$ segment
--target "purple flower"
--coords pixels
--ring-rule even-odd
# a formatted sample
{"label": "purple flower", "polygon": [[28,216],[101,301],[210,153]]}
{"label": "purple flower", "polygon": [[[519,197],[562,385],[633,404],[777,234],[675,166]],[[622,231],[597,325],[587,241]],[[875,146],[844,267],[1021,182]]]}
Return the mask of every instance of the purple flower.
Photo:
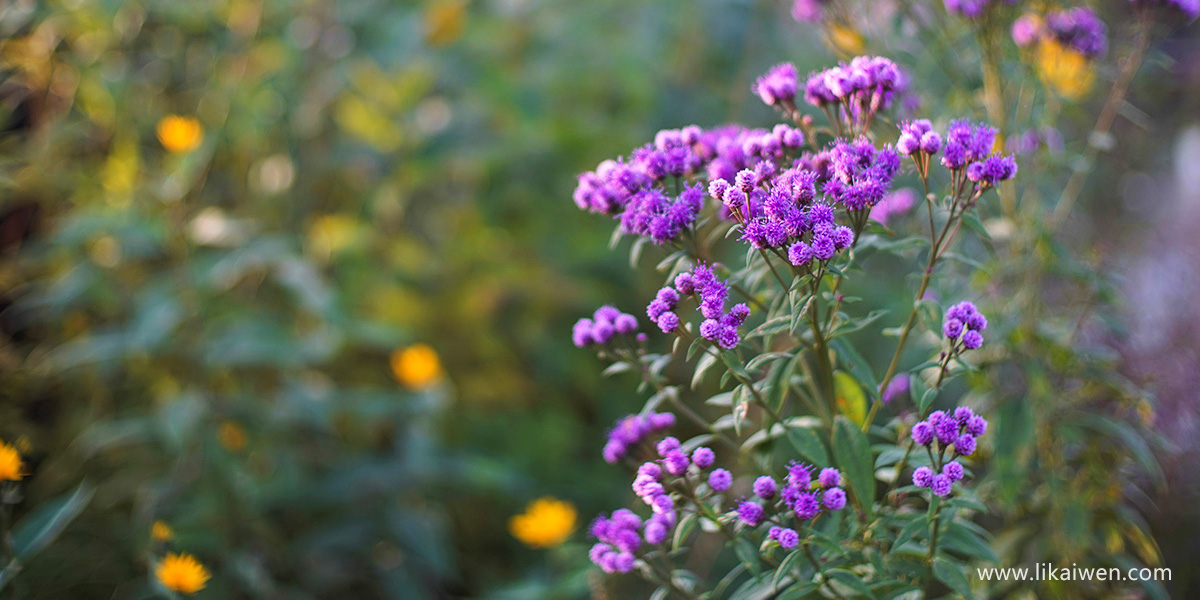
{"label": "purple flower", "polygon": [[951,340],[957,339],[962,333],[963,329],[963,325],[961,321],[955,318],[950,318],[945,321],[943,325],[943,332],[946,337]]}
{"label": "purple flower", "polygon": [[887,404],[898,398],[909,395],[911,385],[910,378],[907,374],[902,374],[893,378],[882,394],[882,402]]}
{"label": "purple flower", "polygon": [[581,318],[574,325],[572,333],[572,339],[575,346],[580,347],[584,347],[591,344],[595,341],[592,335],[592,330],[593,322],[589,319],[585,318]]}
{"label": "purple flower", "polygon": [[907,212],[916,203],[917,195],[915,191],[910,188],[902,188],[886,195],[880,202],[871,208],[869,218],[881,223],[886,224],[892,216]]}
{"label": "purple flower", "polygon": [[796,266],[806,266],[812,261],[814,254],[812,249],[807,243],[800,241],[791,246],[788,253],[788,258],[790,263]]}
{"label": "purple flower", "polygon": [[779,543],[782,548],[786,550],[792,549],[798,546],[799,542],[799,535],[795,530],[788,528],[780,531],[777,537]]}
{"label": "purple flower", "polygon": [[1187,21],[1195,20],[1200,14],[1200,0],[1130,0],[1136,5],[1160,9],[1177,13]]}
{"label": "purple flower", "polygon": [[938,474],[933,476],[930,486],[934,494],[940,497],[945,497],[949,495],[951,491],[953,482],[946,474]]}
{"label": "purple flower", "polygon": [[656,321],[657,324],[663,333],[670,333],[675,331],[679,326],[679,319],[677,314],[668,311],[661,314]]}
{"label": "purple flower", "polygon": [[768,531],[768,539],[774,540],[778,540],[779,534],[782,532],[783,528],[776,526],[771,526]]}
{"label": "purple flower", "polygon": [[964,406],[959,406],[953,412],[953,418],[960,424],[965,424],[970,418],[974,416],[974,413],[970,407]]}
{"label": "purple flower", "polygon": [[652,430],[659,431],[672,427],[676,421],[675,416],[671,413],[652,413],[647,414],[648,421]]}
{"label": "purple flower", "polygon": [[[1078,6],[1069,9],[1052,11],[1045,15],[1045,31],[1059,43],[1074,50],[1088,58],[1098,58],[1107,51],[1107,27],[1099,17],[1087,6]],[[1014,40],[1016,34],[1014,24]]]}
{"label": "purple flower", "polygon": [[622,313],[616,317],[613,323],[617,333],[624,335],[628,335],[637,331],[637,319],[631,314]]}
{"label": "purple flower", "polygon": [[790,506],[798,518],[803,519],[810,519],[814,518],[819,514],[820,508],[820,504],[816,496],[810,492],[800,492],[795,497]]}
{"label": "purple flower", "polygon": [[976,438],[967,432],[957,437],[957,438],[954,442],[955,452],[960,455],[964,455],[964,456],[973,454],[976,448]]}
{"label": "purple flower", "polygon": [[753,527],[758,525],[763,521],[764,515],[764,510],[761,504],[750,501],[742,501],[738,506],[736,510],[740,520],[747,525]]}
{"label": "purple flower", "polygon": [[776,482],[770,476],[761,476],[755,480],[752,487],[754,494],[760,498],[766,500],[770,500],[776,496],[778,490]]}
{"label": "purple flower", "polygon": [[754,87],[754,92],[767,104],[773,106],[781,102],[792,102],[796,96],[798,85],[798,78],[795,66],[790,63],[782,63],[773,67],[764,75],[758,78]]}
{"label": "purple flower", "polygon": [[981,416],[975,415],[968,419],[966,423],[966,432],[976,437],[981,436],[986,432],[988,424],[986,420]]}
{"label": "purple flower", "polygon": [[825,468],[822,469],[818,478],[818,481],[821,486],[825,488],[830,488],[839,486],[841,482],[840,474],[836,468]]}
{"label": "purple flower", "polygon": [[950,445],[958,438],[959,424],[956,420],[947,417],[940,420],[934,426],[935,434],[939,442],[943,445]]}
{"label": "purple flower", "polygon": [[673,437],[666,437],[656,445],[656,450],[659,455],[664,458],[669,454],[680,449],[681,444],[677,438]]}
{"label": "purple flower", "polygon": [[666,539],[668,535],[668,529],[663,523],[656,521],[652,521],[645,526],[643,534],[646,542],[651,545],[657,545],[663,543]]}
{"label": "purple flower", "polygon": [[840,510],[846,506],[846,495],[843,489],[839,487],[835,487],[825,491],[823,497],[823,502],[826,508],[830,510]]}
{"label": "purple flower", "polygon": [[924,420],[915,424],[911,432],[914,443],[924,446],[928,446],[932,441],[934,437],[934,429],[932,425]]}
{"label": "purple flower", "polygon": [[1014,21],[1011,31],[1012,38],[1015,44],[1020,47],[1026,47],[1031,45],[1040,39],[1043,32],[1042,21],[1037,15],[1031,14],[1027,14],[1020,17]]}
{"label": "purple flower", "polygon": [[708,484],[711,489],[716,492],[722,492],[728,489],[732,483],[732,477],[729,471],[719,468],[711,472],[708,479]]}
{"label": "purple flower", "polygon": [[731,349],[735,348],[739,345],[741,338],[736,328],[726,327],[721,330],[718,336],[718,345],[724,349]]}
{"label": "purple flower", "polygon": [[923,466],[914,470],[912,481],[915,486],[925,488],[930,487],[934,476],[932,469]]}
{"label": "purple flower", "polygon": [[713,451],[706,447],[701,447],[692,452],[692,461],[699,469],[706,469],[714,463],[715,459],[715,455]]}
{"label": "purple flower", "polygon": [[811,484],[811,477],[812,469],[807,465],[800,463],[793,462],[788,465],[788,470],[787,481],[789,485],[805,490],[809,488]]}
{"label": "purple flower", "polygon": [[615,328],[612,323],[605,321],[594,322],[592,329],[592,336],[597,344],[605,344],[611,339],[616,332]]}
{"label": "purple flower", "polygon": [[791,11],[793,18],[797,21],[815,23],[820,21],[822,16],[822,6],[829,0],[794,0]]}
{"label": "purple flower", "polygon": [[980,347],[983,342],[983,336],[978,331],[970,330],[963,335],[963,344],[966,349],[974,350]]}
{"label": "purple flower", "polygon": [[663,463],[666,471],[672,475],[679,476],[684,474],[687,470],[690,464],[686,454],[679,450],[673,450],[663,457]]}
{"label": "purple flower", "polygon": [[964,475],[964,471],[963,467],[959,462],[952,461],[945,464],[942,469],[942,473],[948,477],[953,483],[963,479]]}
{"label": "purple flower", "polygon": [[661,477],[662,471],[659,465],[654,462],[646,462],[640,466],[637,472],[638,477],[647,477],[653,480],[656,480]]}

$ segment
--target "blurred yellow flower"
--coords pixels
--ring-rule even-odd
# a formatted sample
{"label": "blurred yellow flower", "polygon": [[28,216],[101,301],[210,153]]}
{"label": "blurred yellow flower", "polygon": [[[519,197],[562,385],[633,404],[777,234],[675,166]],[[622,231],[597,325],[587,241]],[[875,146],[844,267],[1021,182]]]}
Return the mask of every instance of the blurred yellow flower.
{"label": "blurred yellow flower", "polygon": [[9,480],[17,481],[23,478],[24,474],[21,469],[23,465],[20,454],[16,448],[4,442],[0,441],[0,481]]}
{"label": "blurred yellow flower", "polygon": [[862,54],[865,48],[864,39],[862,35],[851,26],[836,23],[832,23],[828,29],[829,41],[834,48],[849,55],[857,55]]}
{"label": "blurred yellow flower", "polygon": [[420,343],[393,352],[390,359],[392,371],[396,379],[405,386],[414,389],[425,388],[442,378],[443,372],[439,358],[435,350],[426,344]]}
{"label": "blurred yellow flower", "polygon": [[158,520],[153,523],[151,530],[151,536],[154,541],[159,542],[164,542],[172,540],[174,537],[174,533],[171,527],[163,521]]}
{"label": "blurred yellow flower", "polygon": [[1067,99],[1079,99],[1089,92],[1095,79],[1093,63],[1082,54],[1052,39],[1045,39],[1040,42],[1036,50],[1035,67],[1039,76],[1046,85]]}
{"label": "blurred yellow flower", "polygon": [[157,125],[157,137],[164,148],[171,153],[185,153],[196,149],[203,139],[204,133],[203,128],[196,118],[176,115],[170,115],[161,119]]}
{"label": "blurred yellow flower", "polygon": [[436,0],[426,7],[424,15],[426,42],[434,46],[443,46],[451,44],[459,39],[463,30],[466,12],[466,2],[462,0]]}
{"label": "blurred yellow flower", "polygon": [[155,576],[163,586],[170,590],[185,594],[192,594],[203,589],[211,576],[208,570],[192,555],[185,553],[169,553],[157,566],[155,570]]}
{"label": "blurred yellow flower", "polygon": [[219,427],[217,433],[218,442],[227,450],[234,453],[242,451],[247,446],[247,434],[244,428],[238,423],[234,421],[225,421]]}
{"label": "blurred yellow flower", "polygon": [[352,216],[336,214],[327,214],[318,217],[312,221],[308,228],[308,242],[313,251],[326,259],[353,245],[361,236],[359,222]]}
{"label": "blurred yellow flower", "polygon": [[550,497],[543,497],[529,504],[523,514],[512,516],[509,526],[511,534],[522,543],[534,548],[546,548],[555,547],[562,544],[574,530],[577,516],[576,508],[570,503]]}

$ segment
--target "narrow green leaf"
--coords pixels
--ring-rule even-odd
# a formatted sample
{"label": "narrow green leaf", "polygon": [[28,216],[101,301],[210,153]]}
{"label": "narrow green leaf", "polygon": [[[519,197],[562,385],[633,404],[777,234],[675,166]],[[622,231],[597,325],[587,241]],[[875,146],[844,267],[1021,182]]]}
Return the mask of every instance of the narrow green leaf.
{"label": "narrow green leaf", "polygon": [[834,455],[838,466],[846,476],[856,503],[868,516],[871,514],[875,491],[874,480],[873,458],[866,435],[849,420],[842,416],[838,416],[835,426],[834,437]]}
{"label": "narrow green leaf", "polygon": [[16,525],[13,534],[15,551],[18,557],[25,561],[42,550],[57,538],[62,532],[84,509],[94,494],[94,488],[85,480],[71,494],[60,497],[43,505]]}

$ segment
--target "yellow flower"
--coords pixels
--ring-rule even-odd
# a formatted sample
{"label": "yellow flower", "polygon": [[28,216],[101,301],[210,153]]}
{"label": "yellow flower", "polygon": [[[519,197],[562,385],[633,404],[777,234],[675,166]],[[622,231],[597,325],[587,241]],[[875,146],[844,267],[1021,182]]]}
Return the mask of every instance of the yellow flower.
{"label": "yellow flower", "polygon": [[834,48],[848,55],[858,55],[863,53],[865,47],[864,38],[856,29],[851,26],[837,23],[831,23],[828,30],[829,41]]}
{"label": "yellow flower", "polygon": [[577,513],[575,507],[568,502],[555,499],[551,497],[543,497],[529,504],[523,514],[513,516],[510,521],[510,532],[516,539],[533,548],[548,548],[560,545],[568,538],[575,528]]}
{"label": "yellow flower", "polygon": [[0,441],[0,481],[9,480],[17,481],[23,478],[24,474],[22,470],[23,465],[20,454],[16,448],[4,442]]}
{"label": "yellow flower", "polygon": [[244,428],[238,423],[234,421],[225,421],[219,427],[217,433],[218,440],[222,447],[231,452],[239,452],[243,450],[247,444],[247,434]]}
{"label": "yellow flower", "polygon": [[1046,86],[1054,90],[1065,98],[1074,100],[1083,97],[1091,89],[1095,76],[1092,62],[1082,54],[1052,39],[1045,39],[1040,42],[1036,51],[1035,66],[1039,76]]}
{"label": "yellow flower", "polygon": [[425,36],[427,43],[434,46],[446,46],[458,40],[463,31],[467,6],[465,0],[436,0],[427,6],[424,12]]}
{"label": "yellow flower", "polygon": [[204,133],[203,128],[196,118],[184,116],[170,115],[161,119],[157,125],[157,137],[164,148],[171,153],[186,153],[196,149],[203,139]]}
{"label": "yellow flower", "polygon": [[155,570],[155,576],[164,587],[170,590],[189,595],[202,590],[211,576],[208,570],[192,555],[185,553],[169,553],[157,566]]}
{"label": "yellow flower", "polygon": [[390,361],[393,374],[400,383],[412,389],[419,389],[427,387],[441,378],[443,374],[441,365],[437,353],[428,345],[419,343],[393,352]]}
{"label": "yellow flower", "polygon": [[153,523],[151,530],[152,539],[157,542],[164,542],[172,540],[174,537],[174,533],[171,527],[163,521],[158,520]]}

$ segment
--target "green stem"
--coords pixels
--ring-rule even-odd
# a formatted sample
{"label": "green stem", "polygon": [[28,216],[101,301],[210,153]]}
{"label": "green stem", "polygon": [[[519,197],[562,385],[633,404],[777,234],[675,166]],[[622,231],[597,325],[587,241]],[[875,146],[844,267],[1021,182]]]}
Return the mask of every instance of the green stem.
{"label": "green stem", "polygon": [[933,590],[934,574],[934,562],[936,555],[936,551],[940,529],[940,521],[942,504],[940,500],[935,496],[933,501],[936,505],[934,515],[931,521],[931,537],[928,555],[928,569],[924,586],[924,598],[930,598]]}

